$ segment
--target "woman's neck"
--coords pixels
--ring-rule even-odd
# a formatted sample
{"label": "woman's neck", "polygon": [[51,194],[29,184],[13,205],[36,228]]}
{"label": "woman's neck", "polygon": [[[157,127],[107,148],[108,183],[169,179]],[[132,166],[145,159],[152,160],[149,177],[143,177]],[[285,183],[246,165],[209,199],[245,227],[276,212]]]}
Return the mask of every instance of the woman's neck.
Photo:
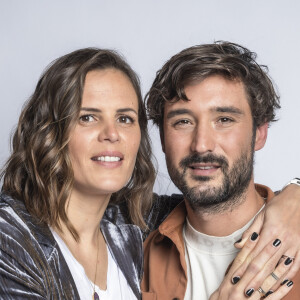
{"label": "woman's neck", "polygon": [[[66,205],[66,212],[68,219],[73,226],[77,232],[79,236],[79,243],[87,245],[88,244],[93,245],[97,239],[97,236],[100,222],[106,209],[110,199],[111,194],[99,195],[93,195],[83,194],[75,190],[73,190],[68,201]],[[68,243],[72,240],[75,241],[72,235],[64,223],[61,222],[61,230],[60,234]]]}

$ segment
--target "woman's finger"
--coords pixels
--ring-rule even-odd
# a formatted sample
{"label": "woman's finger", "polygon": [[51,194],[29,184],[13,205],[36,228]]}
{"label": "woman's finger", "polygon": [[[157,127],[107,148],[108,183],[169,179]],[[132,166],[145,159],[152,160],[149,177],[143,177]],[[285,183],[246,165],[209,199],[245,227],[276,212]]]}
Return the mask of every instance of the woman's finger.
{"label": "woman's finger", "polygon": [[[269,276],[264,280],[262,284],[259,283],[259,281],[253,282],[250,285],[253,290],[256,291],[256,295],[258,293],[262,293],[267,292],[270,290],[277,290],[278,286],[280,286],[280,283],[283,282],[284,278],[286,278],[286,275],[288,271],[292,264],[293,260],[289,258],[287,258],[279,264],[275,270],[271,272]],[[249,286],[248,286],[245,291],[246,296],[247,295],[247,291],[249,291]]]}
{"label": "woman's finger", "polygon": [[292,255],[291,258],[293,259],[293,263],[286,276],[288,277],[286,278],[294,278],[298,272],[300,268],[300,249],[293,258]]}
{"label": "woman's finger", "polygon": [[[251,254],[248,255],[241,266],[234,272],[232,277],[234,283],[234,278],[242,278],[244,283],[247,284],[252,280],[251,284],[256,284],[257,282],[261,283],[262,281],[274,268],[281,256],[280,254],[276,256],[276,252],[278,251],[281,246],[281,240],[277,239],[270,243],[266,246],[261,253],[254,258],[251,257]],[[247,242],[245,246],[249,243]],[[255,285],[252,286],[255,287]]]}
{"label": "woman's finger", "polygon": [[[241,267],[244,263],[247,260],[251,259],[250,256],[251,251],[253,250],[255,246],[259,239],[259,236],[257,232],[252,232],[251,236],[248,239],[244,245],[242,249],[238,254],[234,260],[231,266],[227,275],[231,277],[231,281],[232,283],[236,283],[240,278],[243,273],[242,271],[239,273],[234,272]],[[237,275],[232,276],[233,274],[234,273]]]}
{"label": "woman's finger", "polygon": [[239,249],[240,249],[244,246],[247,241],[251,236],[253,232],[260,233],[261,230],[263,225],[264,220],[264,216],[265,210],[262,210],[255,218],[253,222],[249,228],[245,231],[244,232],[240,241],[235,243],[235,247]]}
{"label": "woman's finger", "polygon": [[255,300],[263,299],[265,298],[269,300],[280,300],[290,292],[293,287],[293,281],[289,281],[289,280],[284,283],[284,284],[279,286],[279,288],[274,291],[274,290],[265,291],[262,289],[255,291],[255,293],[248,299]]}

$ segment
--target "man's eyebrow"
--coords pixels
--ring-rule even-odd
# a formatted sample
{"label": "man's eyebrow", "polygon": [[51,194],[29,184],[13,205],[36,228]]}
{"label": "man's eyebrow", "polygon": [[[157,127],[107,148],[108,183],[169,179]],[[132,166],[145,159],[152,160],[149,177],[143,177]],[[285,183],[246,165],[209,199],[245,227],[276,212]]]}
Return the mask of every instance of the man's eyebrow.
{"label": "man's eyebrow", "polygon": [[239,108],[232,106],[220,106],[222,107],[218,107],[212,108],[212,111],[227,113],[231,113],[235,114],[242,115],[245,113],[240,109]]}
{"label": "man's eyebrow", "polygon": [[[83,107],[82,106],[81,111],[92,112],[99,113],[103,111],[100,109],[87,107]],[[136,114],[138,114],[136,110],[132,108],[120,108],[122,109],[117,109],[118,114],[119,113],[130,112],[130,111]]]}
{"label": "man's eyebrow", "polygon": [[192,111],[188,109],[174,109],[176,110],[172,110],[169,112],[168,113],[166,117],[168,119],[170,119],[174,117],[179,115],[188,114],[193,115]]}

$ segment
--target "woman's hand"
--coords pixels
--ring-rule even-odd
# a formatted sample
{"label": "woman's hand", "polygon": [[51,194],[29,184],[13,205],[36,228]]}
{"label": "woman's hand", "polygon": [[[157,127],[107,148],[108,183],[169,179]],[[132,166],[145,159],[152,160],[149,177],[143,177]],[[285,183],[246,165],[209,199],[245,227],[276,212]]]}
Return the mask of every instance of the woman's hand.
{"label": "woman's hand", "polygon": [[[293,285],[292,281],[286,279],[286,276],[293,264],[293,260],[289,258],[282,259],[278,265],[271,270],[273,271],[266,276],[264,276],[264,269],[273,264],[270,261],[270,257],[278,257],[282,246],[281,240],[277,239],[266,245],[259,255],[249,262],[249,269],[257,271],[257,279],[256,284],[249,284],[249,279],[245,276],[241,277],[236,274],[236,268],[245,262],[248,262],[251,258],[251,253],[258,243],[260,239],[257,233],[253,232],[249,239],[246,242],[243,248],[234,260],[223,281],[218,289],[211,295],[210,300],[236,300],[247,299],[256,300],[260,299],[264,296],[267,296],[271,300],[278,300],[283,298],[291,289]],[[264,265],[263,269],[256,269],[260,265]]]}
{"label": "woman's hand", "polygon": [[[288,186],[278,195],[267,204],[265,208],[257,217],[252,225],[243,235],[242,241],[235,246],[241,249],[253,231],[260,232],[260,238],[257,244],[251,252],[246,260],[241,263],[234,275],[235,276],[246,277],[249,281],[249,283],[255,286],[261,284],[261,278],[257,276],[260,271],[264,270],[261,277],[264,278],[273,271],[281,256],[293,258],[293,263],[288,273],[286,274],[287,278],[293,278],[299,270],[300,266],[300,187],[293,184]],[[269,260],[266,266],[259,261],[254,269],[250,263],[259,255],[269,242],[276,239],[280,239],[282,244],[276,256],[269,256]]]}
{"label": "woman's hand", "polygon": [[[289,279],[293,278],[300,268],[300,188],[295,185],[289,185],[278,195],[267,204],[265,208],[256,218],[252,225],[243,235],[242,241],[236,244],[237,248],[243,248],[234,261],[230,269],[219,288],[212,296],[211,300],[222,299],[248,299],[245,295],[249,290],[254,289],[251,299],[260,299],[263,293],[258,292],[259,286],[266,293],[272,288],[275,292],[269,295],[268,299],[273,300],[280,299],[290,291],[293,283]],[[275,251],[269,246],[277,239],[281,241],[280,245]],[[251,243],[251,236],[255,232],[260,232],[260,236],[255,241],[255,243]],[[232,285],[233,280],[237,281],[237,277],[242,279],[236,285]],[[270,275],[273,271],[278,280]],[[282,286],[279,284],[285,282]],[[280,263],[277,267],[278,261]]]}

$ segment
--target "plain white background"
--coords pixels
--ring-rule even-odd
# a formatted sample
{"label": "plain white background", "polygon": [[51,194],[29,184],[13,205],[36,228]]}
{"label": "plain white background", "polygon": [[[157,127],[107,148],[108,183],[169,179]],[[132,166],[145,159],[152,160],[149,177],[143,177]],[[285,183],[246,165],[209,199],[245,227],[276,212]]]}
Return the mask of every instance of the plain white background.
{"label": "plain white background", "polygon": [[[201,43],[210,43],[216,40],[226,40],[242,44],[258,54],[258,61],[269,66],[270,73],[275,82],[281,97],[282,108],[278,113],[279,121],[271,126],[267,143],[264,149],[256,153],[255,181],[268,185],[274,189],[279,189],[290,179],[300,174],[299,139],[299,130],[300,100],[299,96],[300,80],[299,72],[300,64],[300,16],[300,2],[296,0],[253,0],[249,1],[235,0],[187,0],[183,1],[167,0],[64,0],[0,0],[0,100],[1,107],[0,130],[0,164],[3,165],[9,154],[9,142],[12,129],[16,124],[23,104],[30,96],[44,68],[54,59],[76,49],[91,46],[116,49],[122,53],[141,78],[143,92],[145,95],[153,80],[156,72],[167,59],[184,48]],[[170,194],[176,190],[168,178],[157,130],[149,124],[155,154],[159,168],[155,191]]]}

